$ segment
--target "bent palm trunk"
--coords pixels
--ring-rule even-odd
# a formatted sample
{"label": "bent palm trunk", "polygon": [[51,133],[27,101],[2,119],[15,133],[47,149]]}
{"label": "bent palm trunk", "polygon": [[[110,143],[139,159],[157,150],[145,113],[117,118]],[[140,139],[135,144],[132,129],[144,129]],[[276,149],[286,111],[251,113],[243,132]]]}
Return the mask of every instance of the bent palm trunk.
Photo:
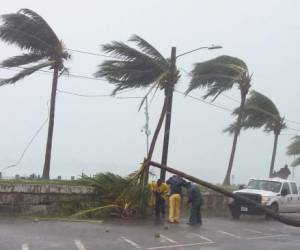
{"label": "bent palm trunk", "polygon": [[149,171],[149,161],[151,161],[152,155],[153,155],[157,139],[160,131],[166,114],[167,106],[167,98],[165,98],[164,101],[163,107],[161,112],[159,120],[152,138],[149,150],[147,157],[144,161],[143,172],[143,183],[146,184],[148,183]]}
{"label": "bent palm trunk", "polygon": [[52,145],[53,131],[54,125],[55,109],[56,93],[57,89],[58,77],[58,71],[59,71],[57,66],[55,66],[53,75],[52,88],[50,104],[49,124],[48,128],[48,132],[46,148],[45,159],[43,173],[42,178],[45,179],[49,179],[50,167],[51,157]]}
{"label": "bent palm trunk", "polygon": [[230,185],[230,178],[232,170],[235,153],[237,144],[237,142],[241,127],[242,116],[243,114],[243,110],[246,98],[246,94],[244,94],[243,96],[242,94],[241,102],[239,110],[239,112],[237,120],[237,126],[234,133],[234,137],[230,157],[229,163],[224,181],[223,180],[223,185]]}
{"label": "bent palm trunk", "polygon": [[270,166],[269,177],[271,178],[273,174],[274,170],[274,165],[276,156],[277,148],[278,141],[279,135],[279,133],[275,133],[274,137],[274,141],[273,148],[272,157]]}

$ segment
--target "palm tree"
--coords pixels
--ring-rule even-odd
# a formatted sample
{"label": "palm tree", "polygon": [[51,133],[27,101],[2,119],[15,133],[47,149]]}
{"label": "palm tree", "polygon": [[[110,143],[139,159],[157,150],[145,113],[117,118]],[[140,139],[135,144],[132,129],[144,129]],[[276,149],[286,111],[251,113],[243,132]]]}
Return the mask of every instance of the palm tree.
{"label": "palm tree", "polygon": [[[272,155],[269,172],[269,177],[272,177],[274,170],[274,166],[277,148],[278,140],[280,134],[282,130],[286,128],[286,124],[285,124],[284,119],[280,114],[275,104],[266,96],[256,91],[251,91],[249,96],[246,100],[243,111],[243,116],[241,124],[241,128],[245,130],[250,129],[254,129],[263,128],[266,133],[273,132],[274,134],[274,139]],[[223,131],[226,132],[233,133],[236,126],[236,121]],[[233,115],[237,116],[240,110],[238,108],[233,111]]]}
{"label": "palm tree", "polygon": [[59,74],[65,70],[64,61],[70,58],[63,45],[49,25],[42,17],[33,11],[28,9],[22,9],[15,13],[2,15],[3,24],[0,27],[0,39],[9,44],[13,44],[26,51],[24,54],[6,59],[1,64],[1,66],[9,68],[16,67],[23,69],[21,71],[12,77],[7,79],[1,80],[0,85],[12,84],[26,77],[43,68],[48,67],[53,70],[52,91],[51,95],[48,133],[43,174],[43,178],[49,179],[50,165],[53,133],[55,110],[55,106],[56,92]]}
{"label": "palm tree", "polygon": [[294,136],[291,143],[287,148],[287,154],[290,155],[297,156],[293,161],[291,164],[291,167],[293,167],[293,178],[294,176],[294,171],[295,167],[300,165],[300,136]]}
{"label": "palm tree", "polygon": [[240,91],[241,100],[240,105],[240,111],[238,115],[236,123],[237,125],[234,132],[234,136],[231,153],[226,175],[223,184],[226,185],[230,185],[230,177],[232,169],[235,152],[237,144],[237,139],[240,131],[240,127],[242,119],[242,112],[249,89],[250,88],[251,76],[249,73],[247,65],[241,59],[229,56],[224,55],[211,60],[195,64],[194,68],[191,73],[192,78],[189,86],[186,92],[186,94],[197,88],[203,88],[207,89],[206,93],[203,98],[213,97],[212,102],[222,93],[226,91],[231,89],[235,85],[237,85]]}
{"label": "palm tree", "polygon": [[[102,50],[113,57],[111,60],[107,60],[100,64],[98,70],[95,74],[95,77],[104,78],[110,83],[114,85],[113,95],[122,90],[130,88],[150,88],[146,96],[154,89],[159,89],[164,90],[165,94],[164,104],[162,110],[156,129],[151,142],[149,151],[147,157],[147,161],[151,160],[157,138],[163,122],[167,109],[170,104],[170,98],[168,98],[171,88],[171,95],[174,87],[170,88],[170,85],[174,86],[177,82],[180,76],[176,68],[174,70],[171,66],[170,60],[162,56],[161,53],[150,44],[142,38],[134,34],[128,41],[136,44],[137,48],[131,47],[122,42],[114,41],[108,44],[102,45]],[[145,172],[146,179],[148,177],[148,171],[149,165],[146,163]]]}

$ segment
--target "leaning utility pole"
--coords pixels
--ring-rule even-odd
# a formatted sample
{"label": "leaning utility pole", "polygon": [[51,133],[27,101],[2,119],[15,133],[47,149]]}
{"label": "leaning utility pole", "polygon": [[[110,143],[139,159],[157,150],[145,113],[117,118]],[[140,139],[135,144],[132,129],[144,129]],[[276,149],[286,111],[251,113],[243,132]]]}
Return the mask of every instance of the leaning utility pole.
{"label": "leaning utility pole", "polygon": [[[172,103],[174,87],[174,84],[176,80],[176,47],[172,47],[171,51],[170,72],[170,76],[169,74],[167,85],[165,89],[165,97],[167,101],[165,127],[163,145],[162,157],[161,164],[163,165],[167,165],[168,153],[169,142],[170,130],[171,123]],[[164,182],[166,175],[166,171],[165,169],[161,169],[160,177]]]}

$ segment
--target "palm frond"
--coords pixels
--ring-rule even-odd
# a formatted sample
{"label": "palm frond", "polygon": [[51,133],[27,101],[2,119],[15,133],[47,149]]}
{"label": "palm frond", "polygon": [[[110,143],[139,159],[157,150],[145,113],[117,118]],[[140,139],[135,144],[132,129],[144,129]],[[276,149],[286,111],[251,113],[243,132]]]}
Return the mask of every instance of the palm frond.
{"label": "palm frond", "polygon": [[300,153],[300,136],[296,136],[292,138],[292,141],[289,146],[288,144],[287,150],[287,154],[290,155],[299,155]]}
{"label": "palm frond", "polygon": [[36,24],[42,27],[43,27],[44,31],[43,35],[44,39],[46,39],[48,43],[52,44],[53,45],[61,43],[53,30],[47,22],[39,15],[35,12],[29,9],[24,8],[19,10],[18,13],[21,13],[30,17],[36,22]]}
{"label": "palm frond", "polygon": [[206,93],[203,98],[213,97],[217,97],[221,93],[232,88],[234,84],[241,84],[244,79],[248,74],[248,69],[246,64],[240,59],[234,57],[226,56],[220,56],[216,58],[205,62],[195,64],[194,68],[191,73],[192,77],[191,81],[187,90],[186,94],[197,88],[203,88],[207,89]]}
{"label": "palm frond", "polygon": [[139,112],[141,108],[148,97],[151,93],[154,88],[156,88],[156,91],[159,87],[159,86],[157,83],[155,86],[155,84],[151,86],[144,97],[142,99],[139,106],[138,110]]}
{"label": "palm frond", "polygon": [[295,167],[300,165],[300,157],[297,157],[291,164],[292,167]]}
{"label": "palm frond", "polygon": [[10,78],[6,79],[4,79],[0,80],[0,86],[7,85],[5,84],[10,84],[14,83],[23,78],[29,75],[30,75],[38,70],[39,70],[45,67],[51,66],[54,63],[50,61],[47,61],[39,64],[23,70],[14,76]]}
{"label": "palm frond", "polygon": [[41,22],[42,18],[40,17],[38,18],[36,13],[32,12],[29,10],[22,10],[17,13],[8,14],[2,15],[3,22],[0,28],[0,38],[5,42],[19,46],[22,49],[26,49],[35,52],[44,52],[54,48],[59,44],[59,41],[55,34],[49,26],[45,21]]}
{"label": "palm frond", "polygon": [[129,40],[129,41],[136,42],[137,46],[145,53],[149,56],[153,57],[156,60],[160,61],[162,65],[163,64],[164,64],[166,68],[170,65],[169,64],[165,58],[163,57],[159,51],[145,40],[142,38],[136,35],[133,35]]}
{"label": "palm frond", "polygon": [[231,135],[233,135],[235,132],[237,128],[236,122],[231,124],[226,128],[222,130],[224,131],[222,131],[223,133],[227,133]]}
{"label": "palm frond", "polygon": [[[246,101],[243,110],[244,113],[243,118],[243,129],[255,129],[263,127],[265,132],[271,132],[271,131],[280,133],[281,130],[286,128],[286,124],[284,122],[284,118],[281,117],[279,112],[275,104],[266,96],[256,91],[251,91],[249,96]],[[239,107],[233,111],[233,115],[239,115]]]}
{"label": "palm frond", "polygon": [[114,94],[118,91],[129,88],[144,88],[157,81],[164,72],[160,68],[148,61],[125,61],[107,60],[99,66],[99,70],[95,73],[95,77],[102,77],[106,78],[109,83],[116,85],[116,87],[112,94]]}
{"label": "palm frond", "polygon": [[[113,92],[114,94],[121,90],[129,88],[143,88],[147,87],[151,84],[159,82],[160,86],[164,88],[164,84],[168,82],[168,74],[170,67],[170,62],[166,59],[151,45],[143,39],[135,35],[128,40],[135,42],[140,50],[131,47],[122,42],[114,41],[108,44],[102,46],[103,51],[119,59],[113,60],[107,60],[102,63],[95,74],[95,77],[104,77],[110,83],[114,84],[116,87]],[[179,80],[179,75],[175,78]]]}
{"label": "palm frond", "polygon": [[1,62],[1,66],[10,68],[11,67],[16,67],[32,63],[36,62],[45,58],[46,55],[41,53],[28,53],[30,54],[25,54],[17,56],[14,56],[5,60]]}

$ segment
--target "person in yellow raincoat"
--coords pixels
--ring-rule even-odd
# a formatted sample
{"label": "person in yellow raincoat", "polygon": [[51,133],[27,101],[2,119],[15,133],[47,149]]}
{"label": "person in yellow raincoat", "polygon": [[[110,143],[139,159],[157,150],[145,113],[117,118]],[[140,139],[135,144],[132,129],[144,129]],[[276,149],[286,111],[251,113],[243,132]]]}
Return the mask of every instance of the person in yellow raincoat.
{"label": "person in yellow raincoat", "polygon": [[174,175],[168,179],[166,183],[170,186],[169,208],[169,215],[168,222],[171,223],[179,223],[180,215],[181,203],[182,197],[181,199],[182,193],[182,187],[185,187],[186,183],[186,182],[182,177],[175,175]]}
{"label": "person in yellow raincoat", "polygon": [[153,208],[154,206],[156,219],[160,219],[160,217],[164,218],[165,216],[165,211],[166,201],[168,197],[169,190],[169,186],[160,179],[159,179],[155,182],[156,181],[152,181],[151,186],[151,204]]}

